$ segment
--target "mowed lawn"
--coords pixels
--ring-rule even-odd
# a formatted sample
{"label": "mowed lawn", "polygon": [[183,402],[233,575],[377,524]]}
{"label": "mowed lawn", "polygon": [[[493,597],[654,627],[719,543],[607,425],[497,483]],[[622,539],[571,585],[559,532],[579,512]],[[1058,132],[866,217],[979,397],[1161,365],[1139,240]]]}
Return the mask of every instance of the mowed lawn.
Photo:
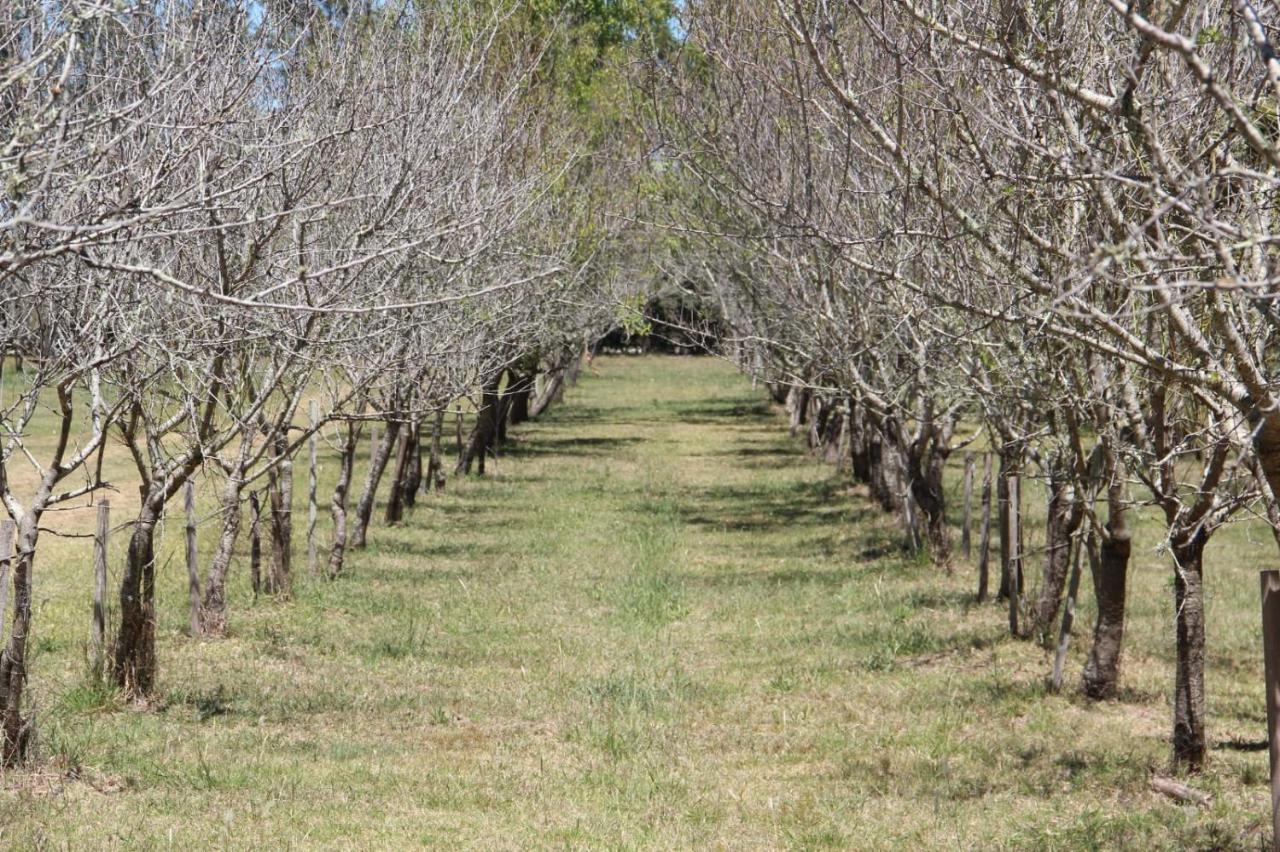
{"label": "mowed lawn", "polygon": [[[347,573],[335,583],[309,579],[305,567],[305,470],[299,464],[294,601],[251,600],[244,554],[234,568],[231,639],[199,642],[186,637],[180,518],[170,517],[161,553],[160,696],[146,709],[123,706],[84,676],[91,566],[88,540],[48,538],[37,565],[32,689],[40,728],[41,765],[3,778],[0,844],[15,848],[403,849],[1102,848],[1260,848],[1269,822],[1256,570],[1278,560],[1265,531],[1240,526],[1214,540],[1207,555],[1211,763],[1193,784],[1215,796],[1209,808],[1185,807],[1149,791],[1149,776],[1166,770],[1172,672],[1172,575],[1153,519],[1137,523],[1123,699],[1093,706],[1075,692],[1093,614],[1086,577],[1065,693],[1045,694],[1049,657],[1037,644],[1007,640],[1002,606],[972,604],[973,568],[961,560],[953,577],[901,554],[894,525],[832,469],[809,458],[761,391],[716,359],[606,357],[539,423],[520,426],[487,480],[450,480],[446,495],[425,498],[401,527],[373,526],[370,549],[350,555]],[[323,455],[321,543],[328,540],[327,503],[337,457]],[[91,517],[81,511],[50,522],[81,533]],[[120,506],[129,504],[128,468],[117,459]],[[113,583],[126,542],[123,530],[112,540]],[[207,561],[216,529],[201,527],[201,554]],[[202,513],[212,513],[212,485],[202,488]]]}

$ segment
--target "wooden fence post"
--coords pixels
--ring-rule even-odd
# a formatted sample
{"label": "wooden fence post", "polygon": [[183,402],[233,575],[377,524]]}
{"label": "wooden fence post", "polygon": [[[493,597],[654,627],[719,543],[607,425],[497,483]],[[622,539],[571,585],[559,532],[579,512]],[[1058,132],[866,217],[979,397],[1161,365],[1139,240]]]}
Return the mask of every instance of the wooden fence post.
{"label": "wooden fence post", "polygon": [[963,505],[961,548],[966,559],[971,556],[971,512],[974,476],[975,458],[971,452],[966,452],[964,458]]}
{"label": "wooden fence post", "polygon": [[1267,713],[1273,832],[1271,846],[1273,852],[1280,849],[1280,570],[1260,571],[1264,665]]}
{"label": "wooden fence post", "polygon": [[981,527],[979,547],[978,576],[978,589],[977,598],[978,602],[985,602],[988,597],[992,510],[992,461],[990,453],[986,453],[984,464],[984,475],[981,502]]}
{"label": "wooden fence post", "polygon": [[197,529],[195,483],[189,478],[184,487],[184,498],[186,522],[185,530],[186,546],[186,564],[188,576],[188,583],[190,631],[193,637],[201,634],[201,610],[200,585],[197,545]]}
{"label": "wooden fence post", "polygon": [[1009,558],[1006,566],[1009,608],[1009,626],[1011,635],[1017,637],[1019,633],[1020,595],[1020,579],[1022,555],[1020,551],[1021,540],[1020,531],[1020,478],[1018,474],[1012,474],[1007,477],[1008,501],[1007,523],[1005,533],[1009,542]]}
{"label": "wooden fence post", "polygon": [[310,424],[312,431],[308,440],[309,448],[308,517],[307,536],[308,571],[311,576],[316,576],[318,572],[316,530],[318,515],[317,490],[318,484],[318,439],[319,407],[317,401],[313,400],[310,403]]}
{"label": "wooden fence post", "polygon": [[92,614],[91,649],[91,666],[95,677],[101,679],[105,666],[105,635],[106,631],[105,602],[107,579],[107,554],[110,508],[108,501],[104,500],[98,505],[94,543],[94,580]]}

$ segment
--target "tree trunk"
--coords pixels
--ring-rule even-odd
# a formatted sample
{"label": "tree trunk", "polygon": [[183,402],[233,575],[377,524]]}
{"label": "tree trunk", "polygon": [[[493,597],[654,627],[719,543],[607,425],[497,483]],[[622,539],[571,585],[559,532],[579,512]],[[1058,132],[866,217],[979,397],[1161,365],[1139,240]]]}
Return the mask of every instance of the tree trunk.
{"label": "tree trunk", "polygon": [[810,403],[811,413],[809,420],[810,427],[807,433],[806,441],[809,448],[816,455],[821,448],[825,432],[832,413],[828,401],[822,399],[812,398]]}
{"label": "tree trunk", "polygon": [[1191,772],[1199,772],[1203,767],[1206,758],[1204,670],[1205,636],[1202,567],[1203,552],[1207,537],[1202,527],[1173,538],[1173,552],[1175,563],[1175,604],[1176,668],[1173,737],[1173,763]]}
{"label": "tree trunk", "polygon": [[287,598],[291,591],[293,467],[291,459],[282,455],[287,449],[287,437],[282,430],[275,437],[275,453],[280,459],[268,474],[268,495],[272,557],[271,568],[266,577],[265,591],[269,594]]}
{"label": "tree trunk", "polygon": [[1070,566],[1071,541],[1083,516],[1083,507],[1075,497],[1067,478],[1054,473],[1050,478],[1050,495],[1046,520],[1046,548],[1043,577],[1038,600],[1034,610],[1034,620],[1029,629],[1047,643],[1051,638],[1052,628],[1057,618]]}
{"label": "tree trunk", "polygon": [[790,420],[790,434],[794,439],[799,433],[799,427],[806,424],[808,411],[809,391],[794,385],[790,390],[787,401],[787,408]]}
{"label": "tree trunk", "polygon": [[1088,697],[1098,700],[1114,697],[1118,688],[1125,619],[1127,572],[1131,549],[1131,537],[1125,519],[1125,509],[1112,504],[1105,534],[1099,549],[1091,539],[1088,555],[1097,605],[1097,615],[1089,658],[1082,675],[1082,690]]}
{"label": "tree trunk", "polygon": [[399,420],[388,420],[384,433],[374,451],[361,495],[357,504],[356,521],[351,536],[351,548],[360,549],[366,547],[367,532],[376,500],[376,493],[402,425]]}
{"label": "tree trunk", "polygon": [[309,576],[313,577],[317,576],[318,568],[316,531],[318,518],[318,432],[320,424],[318,403],[313,399],[310,403],[310,426],[312,431],[308,438],[308,515],[306,539],[307,543],[307,567]]}
{"label": "tree trunk", "polygon": [[189,616],[189,631],[191,636],[198,636],[203,633],[201,616],[202,612],[198,563],[195,485],[194,480],[188,480],[184,487],[184,505],[186,520],[185,532],[186,554],[186,564],[188,576]]}
{"label": "tree trunk", "polygon": [[482,387],[480,404],[476,418],[476,422],[456,471],[457,474],[470,473],[473,461],[477,463],[480,475],[484,473],[486,456],[494,445],[501,403],[498,391],[500,375],[492,379]]}
{"label": "tree trunk", "polygon": [[113,674],[115,683],[131,698],[147,697],[154,688],[157,669],[155,649],[155,568],[154,537],[158,511],[153,495],[144,494],[143,503],[131,534],[120,591],[120,624],[116,641]]}
{"label": "tree trunk", "polygon": [[[575,352],[570,358],[565,368],[565,376],[567,384],[571,387],[576,387],[581,370],[583,361],[583,357],[586,347],[584,346],[582,352]],[[561,388],[557,389],[557,394],[562,394],[563,384]]]}
{"label": "tree trunk", "polygon": [[226,581],[242,522],[241,497],[243,486],[242,472],[228,475],[221,499],[222,527],[217,545],[206,577],[201,616],[201,629],[204,636],[224,636],[226,632]]}
{"label": "tree trunk", "polygon": [[[14,601],[14,614],[8,643],[0,659],[0,688],[3,692],[3,766],[12,767],[25,761],[30,743],[31,718],[22,716],[22,701],[27,680],[26,663],[26,647],[31,618],[32,572],[38,524],[30,515],[17,528],[16,551],[11,558]],[[10,541],[0,544],[0,552],[8,562]]]}
{"label": "tree trunk", "polygon": [[445,486],[445,477],[443,468],[442,449],[442,432],[445,413],[443,409],[437,411],[433,420],[428,467],[425,478],[424,487],[430,488],[438,492],[443,491]]}
{"label": "tree trunk", "polygon": [[934,563],[951,571],[951,543],[945,517],[945,501],[944,480],[945,466],[949,451],[945,444],[946,436],[940,431],[929,443],[926,458],[919,458],[919,454],[913,452],[909,474],[911,478],[911,491],[916,503],[926,514],[928,540]]}
{"label": "tree trunk", "polygon": [[564,368],[558,368],[547,374],[547,378],[542,394],[533,402],[528,419],[535,420],[541,416],[552,404],[560,399],[564,381]]}
{"label": "tree trunk", "polygon": [[828,417],[822,436],[823,459],[828,463],[839,465],[842,459],[842,447],[845,435],[845,422],[846,418],[838,403],[832,405],[832,410]]}
{"label": "tree trunk", "polygon": [[849,426],[850,434],[851,467],[853,476],[856,481],[868,484],[872,483],[872,469],[868,439],[869,433],[864,412],[858,404],[852,402]]}
{"label": "tree trunk", "polygon": [[534,373],[520,374],[511,371],[508,392],[511,397],[509,421],[513,426],[530,420],[530,399],[534,385]]}
{"label": "tree trunk", "polygon": [[405,439],[410,448],[410,455],[401,490],[401,497],[406,508],[413,508],[416,504],[417,494],[422,485],[423,473],[422,457],[423,453],[420,436],[421,430],[421,420],[416,418],[408,424]]}
{"label": "tree trunk", "polygon": [[877,424],[870,430],[869,453],[871,468],[871,480],[870,488],[872,495],[886,512],[898,512],[902,509],[903,487],[899,471],[900,465],[898,449],[881,424]]}
{"label": "tree trunk", "polygon": [[407,491],[411,475],[412,459],[417,456],[417,449],[414,445],[414,430],[411,423],[408,428],[403,429],[403,436],[398,445],[396,465],[385,510],[384,519],[387,525],[399,524],[403,519]]}
{"label": "tree trunk", "polygon": [[339,473],[331,501],[331,513],[333,529],[333,536],[327,573],[330,580],[335,578],[342,572],[347,542],[347,498],[353,473],[354,461],[359,441],[359,428],[356,423],[349,421],[340,461]]}
{"label": "tree trunk", "polygon": [[505,444],[507,440],[511,406],[513,401],[511,385],[516,379],[514,374],[508,373],[508,381],[507,386],[497,393],[495,398],[494,427],[492,446],[496,448]]}

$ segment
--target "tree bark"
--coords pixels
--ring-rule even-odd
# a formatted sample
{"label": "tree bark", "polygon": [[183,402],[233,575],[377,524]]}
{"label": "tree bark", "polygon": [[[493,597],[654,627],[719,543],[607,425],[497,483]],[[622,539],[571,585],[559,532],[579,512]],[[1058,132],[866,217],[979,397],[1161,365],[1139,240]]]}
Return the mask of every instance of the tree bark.
{"label": "tree bark", "polygon": [[1057,618],[1070,566],[1071,541],[1083,516],[1083,506],[1072,492],[1070,480],[1055,471],[1050,477],[1050,496],[1046,519],[1046,549],[1043,575],[1039,598],[1035,606],[1033,622],[1030,626],[1032,632],[1046,642],[1051,639],[1052,628]]}
{"label": "tree bark", "polygon": [[872,474],[868,440],[869,433],[863,408],[855,403],[851,404],[850,423],[849,421],[851,462],[852,473],[855,480],[867,484],[872,483]]}
{"label": "tree bark", "polygon": [[506,392],[510,399],[509,406],[509,423],[514,426],[530,420],[530,399],[534,385],[534,373],[519,373],[513,370],[508,372],[508,384]]}
{"label": "tree bark", "polygon": [[3,692],[3,764],[7,767],[15,766],[25,761],[30,743],[31,719],[22,715],[22,703],[26,682],[26,647],[30,625],[32,588],[31,583],[35,544],[38,536],[37,522],[29,515],[17,526],[16,551],[10,558],[9,540],[0,545],[0,553],[11,565],[13,581],[14,607],[9,641],[0,659],[0,688]]}
{"label": "tree bark", "polygon": [[226,604],[226,581],[242,521],[241,498],[243,483],[237,474],[233,473],[228,476],[221,498],[222,526],[217,545],[206,576],[201,615],[201,632],[207,636],[225,636],[227,623]]}
{"label": "tree bark", "polygon": [[822,432],[822,452],[823,458],[827,463],[839,465],[842,458],[842,445],[845,434],[845,415],[840,409],[840,403],[832,403],[831,409]]}
{"label": "tree bark", "polygon": [[376,493],[402,425],[399,420],[388,420],[383,434],[373,453],[361,496],[357,504],[356,521],[351,534],[350,546],[360,550],[366,546],[367,532],[376,499]]}
{"label": "tree bark", "polygon": [[798,386],[793,386],[790,390],[787,400],[787,408],[790,420],[790,434],[794,439],[799,433],[799,427],[806,424],[808,412],[809,391]]}
{"label": "tree bark", "polygon": [[494,414],[494,428],[492,445],[495,449],[505,444],[507,440],[511,409],[513,402],[512,383],[517,381],[517,376],[508,370],[506,387],[497,392],[495,400],[496,408]]}
{"label": "tree bark", "polygon": [[150,694],[154,688],[157,671],[155,648],[155,566],[154,537],[158,511],[155,499],[144,493],[143,505],[135,522],[129,543],[119,597],[120,623],[115,649],[113,673],[114,681],[129,698],[141,698]]}
{"label": "tree bark", "polygon": [[1098,700],[1114,697],[1118,688],[1125,619],[1127,572],[1131,549],[1131,536],[1127,526],[1124,509],[1113,504],[1100,548],[1092,540],[1088,552],[1097,605],[1097,615],[1089,658],[1082,676],[1082,690],[1088,697]]}
{"label": "tree bark", "polygon": [[316,577],[318,569],[316,531],[318,518],[318,432],[320,424],[318,403],[314,399],[310,403],[310,427],[312,431],[308,438],[308,516],[306,537],[307,543],[307,568],[309,576]]}
{"label": "tree bark", "polygon": [[442,432],[445,413],[443,409],[437,411],[433,420],[429,460],[424,483],[424,487],[433,489],[438,492],[443,491],[445,486],[445,476],[443,468],[442,449]]}
{"label": "tree bark", "polygon": [[415,418],[408,425],[405,439],[410,448],[408,467],[402,482],[401,497],[406,508],[413,508],[416,504],[417,494],[422,485],[423,473],[421,435],[421,419]]}
{"label": "tree bark", "polygon": [[1192,772],[1200,772],[1206,758],[1204,670],[1205,637],[1202,565],[1204,547],[1208,537],[1201,527],[1173,538],[1173,554],[1175,562],[1175,607],[1176,669],[1173,737],[1173,764]]}
{"label": "tree bark", "polygon": [[501,375],[492,378],[481,387],[481,402],[477,412],[476,422],[463,454],[455,473],[459,474],[470,473],[474,461],[477,465],[479,474],[484,475],[486,457],[495,444],[498,419],[501,413],[501,401],[499,397],[498,387]]}
{"label": "tree bark", "polygon": [[358,445],[360,429],[355,422],[348,422],[346,429],[346,436],[341,455],[339,473],[331,501],[331,513],[333,529],[333,535],[327,572],[329,579],[334,579],[342,572],[347,544],[347,498],[353,473],[354,461]]}
{"label": "tree bark", "polygon": [[198,564],[195,482],[189,479],[184,488],[184,507],[186,519],[185,534],[186,554],[186,565],[188,576],[189,616],[189,631],[191,636],[197,636],[202,634],[200,582]]}
{"label": "tree bark", "polygon": [[557,368],[548,373],[543,392],[533,403],[529,415],[529,419],[536,420],[555,402],[561,398],[563,385],[565,377],[563,368]]}
{"label": "tree bark", "polygon": [[266,577],[265,592],[276,596],[287,597],[291,591],[293,467],[291,459],[285,453],[287,449],[287,437],[282,429],[276,434],[274,451],[280,459],[268,474],[268,500],[270,515],[270,530],[272,555],[271,568]]}
{"label": "tree bark", "polygon": [[810,406],[811,414],[809,421],[810,428],[807,433],[807,444],[811,452],[817,455],[822,447],[823,440],[832,411],[828,400],[819,398],[811,398]]}
{"label": "tree bark", "polygon": [[935,426],[933,436],[925,442],[926,448],[912,452],[910,460],[911,491],[916,503],[925,513],[930,550],[935,564],[950,570],[951,564],[951,544],[945,516],[945,496],[944,483],[945,465],[950,452],[947,430]]}
{"label": "tree bark", "polygon": [[403,436],[398,445],[396,465],[384,514],[384,520],[387,525],[399,524],[403,519],[405,506],[407,502],[406,495],[410,484],[412,461],[417,455],[414,430],[411,423],[408,428],[402,429]]}
{"label": "tree bark", "polygon": [[904,510],[903,502],[905,485],[902,480],[902,451],[895,436],[883,420],[875,424],[871,432],[870,449],[870,456],[872,468],[872,482],[870,486],[873,496],[885,512],[900,513]]}

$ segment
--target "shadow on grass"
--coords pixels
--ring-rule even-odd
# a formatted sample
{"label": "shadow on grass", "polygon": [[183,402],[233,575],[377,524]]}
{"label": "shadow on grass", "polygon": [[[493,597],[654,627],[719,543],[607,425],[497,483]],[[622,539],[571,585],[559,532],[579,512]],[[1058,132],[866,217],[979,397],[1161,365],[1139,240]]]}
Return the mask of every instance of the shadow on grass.
{"label": "shadow on grass", "polygon": [[678,510],[683,523],[694,526],[713,527],[727,531],[756,532],[823,526],[835,522],[832,513],[845,510],[835,500],[837,483],[829,480],[781,485],[759,486],[740,485],[714,486],[692,489],[683,495]]}
{"label": "shadow on grass", "polygon": [[773,420],[773,412],[767,400],[747,400],[739,398],[710,402],[701,401],[691,404],[673,404],[668,407],[686,423],[713,423],[728,419],[752,418],[764,422]]}
{"label": "shadow on grass", "polygon": [[470,561],[511,555],[511,547],[508,541],[501,539],[482,543],[470,538],[465,541],[456,542],[440,541],[424,542],[406,539],[395,541],[385,539],[369,548],[368,553],[374,559],[383,558],[378,567],[380,575],[385,567],[395,567],[386,561],[401,558],[417,560],[447,560]]}
{"label": "shadow on grass", "polygon": [[508,445],[504,449],[506,458],[529,458],[539,456],[600,456],[609,455],[635,444],[641,443],[644,439],[637,437],[585,437],[554,438],[541,437],[536,439]]}

